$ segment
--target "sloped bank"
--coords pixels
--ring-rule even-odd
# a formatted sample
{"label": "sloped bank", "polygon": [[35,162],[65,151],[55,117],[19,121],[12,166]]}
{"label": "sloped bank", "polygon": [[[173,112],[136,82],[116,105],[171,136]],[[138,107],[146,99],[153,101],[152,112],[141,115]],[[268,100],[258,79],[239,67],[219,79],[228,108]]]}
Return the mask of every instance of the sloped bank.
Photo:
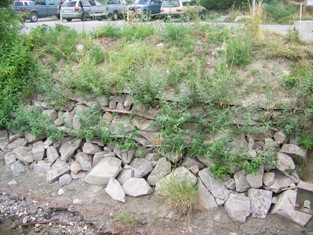
{"label": "sloped bank", "polygon": [[[57,142],[45,137],[36,137],[28,133],[13,134],[7,130],[1,130],[0,140],[1,154],[7,167],[17,176],[30,169],[36,173],[46,175],[47,185],[58,181],[60,188],[74,181],[81,180],[88,184],[103,186],[107,194],[113,199],[127,204],[127,197],[137,197],[151,194],[155,191],[162,196],[162,188],[172,178],[183,178],[194,185],[198,184],[199,200],[201,205],[208,210],[223,206],[227,214],[233,221],[244,223],[248,217],[265,218],[269,212],[286,218],[302,226],[306,225],[312,216],[294,210],[296,195],[296,186],[299,182],[295,162],[307,161],[307,151],[287,139],[284,133],[273,125],[269,130],[247,135],[241,134],[231,138],[232,147],[230,151],[241,154],[243,150],[248,156],[239,160],[250,164],[256,159],[263,156],[270,150],[275,153],[275,159],[270,160],[276,164],[267,164],[263,162],[249,173],[242,169],[240,162],[232,166],[234,170],[221,179],[214,177],[208,167],[215,164],[214,160],[201,155],[191,157],[187,148],[182,151],[159,151],[165,141],[158,128],[153,121],[159,114],[160,107],[150,108],[134,104],[128,96],[116,96],[109,99],[105,97],[98,97],[98,101],[85,101],[81,99],[75,99],[68,110],[54,110],[38,100],[32,103],[50,120],[50,124],[65,133],[64,139]],[[101,112],[102,116],[101,120],[105,123],[105,129],[111,138],[123,138],[116,142],[111,141],[105,142],[97,136],[93,136],[92,140],[85,138],[77,138],[77,131],[84,129],[82,115],[88,113],[88,107],[94,108],[95,103]],[[188,127],[182,134],[188,149],[192,142],[192,136],[188,136]],[[127,148],[120,143],[126,143],[130,139],[136,141],[137,145],[133,143]],[[208,138],[207,141],[218,141],[220,133],[216,136]],[[234,116],[231,122],[236,125],[240,125]],[[250,125],[256,124],[256,120]],[[58,194],[62,194],[61,188]]]}

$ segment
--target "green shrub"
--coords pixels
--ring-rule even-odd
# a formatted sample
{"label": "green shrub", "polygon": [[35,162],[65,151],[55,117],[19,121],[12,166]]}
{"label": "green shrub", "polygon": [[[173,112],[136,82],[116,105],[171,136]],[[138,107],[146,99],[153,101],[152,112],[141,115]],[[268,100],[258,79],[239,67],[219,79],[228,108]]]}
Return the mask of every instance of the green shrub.
{"label": "green shrub", "polygon": [[135,26],[127,26],[122,29],[121,34],[126,41],[131,41],[143,39],[154,34],[154,27],[151,25],[139,25]]}
{"label": "green shrub", "polygon": [[108,56],[106,52],[101,48],[97,46],[95,46],[91,48],[89,52],[89,56],[92,61],[95,61],[93,62],[97,65],[100,64],[108,58]]}
{"label": "green shrub", "polygon": [[298,7],[287,0],[270,0],[266,6],[266,10],[267,16],[266,21],[272,23],[288,24],[292,23],[295,19],[295,15],[298,11]]}
{"label": "green shrub", "polygon": [[121,222],[125,224],[132,224],[136,222],[137,220],[135,213],[127,211],[123,212],[122,212],[117,215],[116,219]]}
{"label": "green shrub", "polygon": [[117,27],[110,25],[108,25],[104,27],[100,27],[95,30],[92,34],[92,35],[94,38],[105,37],[116,39],[121,37],[121,29]]}

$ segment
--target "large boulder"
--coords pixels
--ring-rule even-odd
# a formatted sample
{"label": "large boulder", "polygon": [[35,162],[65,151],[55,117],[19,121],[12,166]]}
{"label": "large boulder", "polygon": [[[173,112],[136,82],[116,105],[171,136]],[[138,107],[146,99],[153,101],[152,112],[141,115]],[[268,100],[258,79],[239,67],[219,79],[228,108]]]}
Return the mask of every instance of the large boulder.
{"label": "large boulder", "polygon": [[75,152],[79,147],[80,146],[82,141],[79,139],[72,139],[65,141],[61,146],[60,148],[61,160],[66,162],[73,156]]}
{"label": "large boulder", "polygon": [[201,180],[206,187],[212,194],[214,196],[216,201],[219,206],[223,205],[227,199],[231,191],[226,188],[223,181],[212,176],[208,170],[209,169],[204,169],[199,172],[199,176]]}
{"label": "large boulder", "polygon": [[12,151],[14,152],[17,159],[25,163],[32,163],[34,160],[32,151],[31,147],[20,147],[16,148]]}
{"label": "large boulder", "polygon": [[61,176],[70,172],[70,168],[69,168],[68,164],[60,160],[57,160],[49,170],[46,175],[46,181],[47,179],[48,183],[52,183],[58,180]]}
{"label": "large boulder", "polygon": [[218,206],[213,196],[208,190],[199,178],[198,183],[198,190],[200,205],[207,209],[208,210],[218,207]]}
{"label": "large boulder", "polygon": [[307,159],[307,152],[306,150],[302,148],[297,145],[293,144],[284,144],[281,149],[280,152],[287,154],[293,157],[295,161],[306,161]]}
{"label": "large boulder", "polygon": [[282,172],[288,174],[295,170],[295,166],[294,162],[292,158],[286,154],[282,153],[278,153],[277,155],[276,168]]}
{"label": "large boulder", "polygon": [[225,203],[224,207],[228,216],[234,221],[236,222],[245,223],[246,219],[250,214],[250,201],[248,197],[244,196],[245,195],[231,193],[229,197]]}
{"label": "large boulder", "polygon": [[248,195],[250,200],[251,212],[253,217],[260,218],[265,218],[271,206],[272,200],[272,192],[270,191],[258,189],[251,189],[248,191]]}
{"label": "large boulder", "polygon": [[112,178],[111,178],[108,183],[107,187],[105,188],[105,192],[114,200],[120,201],[124,203],[125,201],[125,193],[122,186],[120,184],[116,179]]}
{"label": "large boulder", "polygon": [[131,167],[134,171],[134,177],[136,178],[140,178],[144,177],[150,173],[153,169],[153,163],[144,158],[135,158],[131,163],[130,165]]}
{"label": "large boulder", "polygon": [[123,188],[125,192],[125,194],[131,196],[135,197],[140,196],[151,194],[153,191],[149,184],[142,178],[130,178],[123,184]]}
{"label": "large boulder", "polygon": [[159,159],[155,167],[151,173],[148,177],[147,182],[151,185],[156,185],[157,182],[161,179],[167,175],[171,172],[171,163],[164,157],[160,159]]}
{"label": "large boulder", "polygon": [[275,175],[274,182],[271,186],[267,187],[264,188],[274,192],[275,193],[279,193],[284,189],[288,187],[292,184],[296,183],[296,181],[292,178],[288,176],[287,176],[282,173],[278,171],[274,171]]}
{"label": "large boulder", "polygon": [[298,194],[294,191],[292,190],[288,190],[280,194],[280,195],[276,204],[273,208],[271,212],[271,214],[276,214],[283,217],[288,219],[302,226],[305,226],[312,216],[308,214],[294,210],[296,199],[296,195]]}
{"label": "large boulder", "polygon": [[85,182],[89,184],[101,185],[105,185],[109,182],[110,178],[114,178],[118,175],[122,168],[121,165],[122,161],[118,159],[113,157],[108,157],[101,160],[87,175],[84,179]]}

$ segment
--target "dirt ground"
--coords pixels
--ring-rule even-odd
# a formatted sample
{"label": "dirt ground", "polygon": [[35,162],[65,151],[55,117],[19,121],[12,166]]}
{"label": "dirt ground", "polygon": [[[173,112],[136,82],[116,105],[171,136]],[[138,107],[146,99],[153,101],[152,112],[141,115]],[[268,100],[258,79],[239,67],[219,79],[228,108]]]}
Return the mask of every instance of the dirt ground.
{"label": "dirt ground", "polygon": [[[199,210],[195,212],[187,218],[179,218],[171,211],[167,207],[160,199],[153,194],[153,195],[136,198],[127,197],[125,204],[112,200],[105,192],[103,187],[88,185],[80,180],[76,180],[63,188],[64,194],[58,195],[59,186],[58,183],[50,184],[47,183],[44,175],[40,175],[29,171],[17,177],[7,170],[3,162],[0,162],[0,192],[9,194],[13,197],[25,198],[29,208],[29,213],[36,211],[39,205],[45,205],[54,210],[72,212],[79,214],[86,225],[83,234],[174,234],[228,235],[231,234],[260,234],[264,235],[271,234],[291,234],[295,235],[300,234],[313,234],[313,223],[310,222],[306,227],[302,227],[283,219],[269,214],[266,219],[258,219],[249,217],[245,224],[233,223],[226,214],[223,208],[216,209],[211,211]],[[134,213],[137,219],[136,223],[128,224],[124,224],[117,220],[117,216],[124,212],[130,212]],[[8,184],[11,180],[15,180],[18,184],[10,187]],[[0,223],[0,228],[6,225]],[[88,231],[89,227],[93,229]],[[73,231],[68,234],[74,234]]]}

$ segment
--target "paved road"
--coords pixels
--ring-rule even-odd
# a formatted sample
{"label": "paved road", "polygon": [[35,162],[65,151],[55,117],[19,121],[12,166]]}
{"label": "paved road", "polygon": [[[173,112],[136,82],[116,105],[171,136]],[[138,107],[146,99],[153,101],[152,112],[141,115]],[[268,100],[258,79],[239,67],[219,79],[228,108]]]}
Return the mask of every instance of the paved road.
{"label": "paved road", "polygon": [[[34,28],[41,25],[47,25],[53,27],[57,24],[65,25],[71,28],[75,29],[80,32],[90,32],[94,30],[98,27],[109,25],[113,25],[118,27],[122,27],[128,24],[125,20],[114,21],[110,21],[106,20],[101,21],[93,20],[84,21],[78,20],[73,20],[72,22],[68,22],[65,20],[61,21],[55,18],[42,18],[44,19],[39,19],[39,21],[35,23],[28,21],[25,22],[25,26],[22,31],[28,33],[30,29]],[[267,30],[274,32],[283,34],[287,34],[289,30],[293,29],[294,25],[261,25],[262,29]],[[239,28],[244,26],[244,24],[238,23],[216,23],[202,22],[202,24],[215,24],[222,25],[228,28]],[[156,20],[148,22],[138,22],[138,24],[151,24],[161,26],[168,23],[164,22],[161,20]],[[187,24],[191,24],[193,23],[176,22],[174,23]]]}

